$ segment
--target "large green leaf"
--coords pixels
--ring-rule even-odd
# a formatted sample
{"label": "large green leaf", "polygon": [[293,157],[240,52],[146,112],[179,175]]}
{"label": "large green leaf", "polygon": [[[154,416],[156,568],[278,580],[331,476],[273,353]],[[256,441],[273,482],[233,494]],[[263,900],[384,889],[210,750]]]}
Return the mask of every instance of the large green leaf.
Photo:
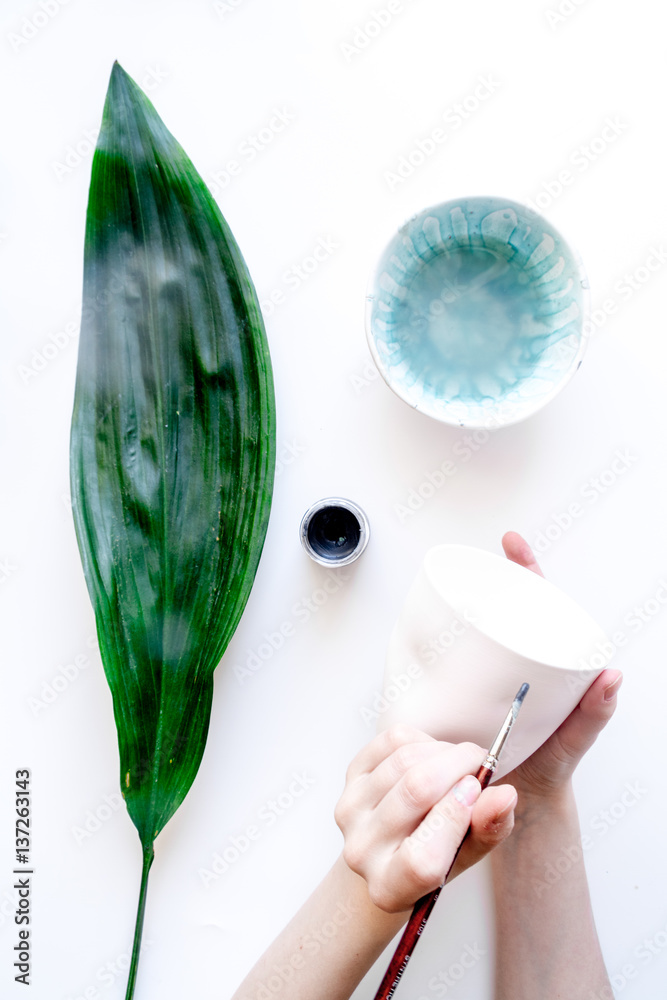
{"label": "large green leaf", "polygon": [[152,859],[154,838],[180,805],[198,772],[209,725],[214,670],[234,632],[253,583],[267,527],[275,463],[275,413],[270,359],[257,298],[243,258],[216,204],[188,157],[166,128],[142,91],[116,62],[113,67],[92,172],[85,237],[83,310],[71,437],[71,483],[74,519],[85,575],[95,612],[102,659],[112,694],[119,743],[121,788],[144,850],[145,876]]}

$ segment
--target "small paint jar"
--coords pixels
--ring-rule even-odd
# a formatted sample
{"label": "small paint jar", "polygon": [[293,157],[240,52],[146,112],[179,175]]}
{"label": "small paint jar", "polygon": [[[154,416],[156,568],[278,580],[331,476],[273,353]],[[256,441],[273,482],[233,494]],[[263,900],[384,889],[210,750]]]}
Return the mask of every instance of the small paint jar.
{"label": "small paint jar", "polygon": [[329,497],[316,502],[304,513],[300,527],[300,537],[302,545],[310,557],[319,564],[330,568],[348,565],[357,559],[365,549],[370,536],[370,529],[367,517],[362,509],[352,501],[338,497]]}

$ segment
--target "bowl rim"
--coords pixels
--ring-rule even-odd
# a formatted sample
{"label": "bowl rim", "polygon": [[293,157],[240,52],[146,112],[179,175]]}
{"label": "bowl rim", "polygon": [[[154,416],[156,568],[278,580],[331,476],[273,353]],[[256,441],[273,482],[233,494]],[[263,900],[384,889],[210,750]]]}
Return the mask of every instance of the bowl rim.
{"label": "bowl rim", "polygon": [[[459,428],[496,430],[514,425],[535,415],[562,391],[580,367],[590,339],[584,329],[590,321],[591,307],[590,286],[581,256],[577,249],[548,218],[526,203],[516,199],[495,195],[468,195],[454,198],[430,205],[406,218],[383,245],[366,284],[365,307],[365,335],[373,362],[387,386],[412,409],[443,424]],[[402,231],[416,219],[440,212],[449,206],[454,207],[470,201],[497,203],[499,209],[504,205],[511,207],[515,206],[538,220],[543,221],[571,256],[576,268],[582,292],[582,309],[579,327],[579,343],[571,365],[562,377],[534,408],[521,415],[507,418],[491,415],[478,419],[464,419],[450,418],[412,401],[391,378],[381,359],[372,330],[372,310],[377,297],[375,293],[379,277],[385,268],[382,264],[387,252]]]}

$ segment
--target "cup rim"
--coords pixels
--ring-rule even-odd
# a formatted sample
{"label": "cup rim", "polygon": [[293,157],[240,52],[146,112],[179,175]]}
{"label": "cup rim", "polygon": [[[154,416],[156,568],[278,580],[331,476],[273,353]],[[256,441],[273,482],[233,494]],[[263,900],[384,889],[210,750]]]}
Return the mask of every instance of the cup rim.
{"label": "cup rim", "polygon": [[[562,589],[547,579],[493,552],[460,543],[442,543],[429,549],[423,558],[422,569],[428,583],[443,602],[454,611],[458,610],[448,596],[444,594],[434,578],[433,562],[442,551],[459,551],[478,561],[482,556],[487,562],[492,562],[505,573],[523,581],[526,586],[545,595],[551,594],[556,597],[561,607],[569,605],[582,624],[590,625],[590,643],[591,655],[596,651],[603,655],[596,644],[600,643],[611,644],[608,636],[590,613]],[[519,641],[509,642],[495,635],[492,630],[476,622],[471,622],[470,627],[495,646],[530,663],[567,673],[580,673],[582,668],[573,664],[555,662],[556,657],[536,656]],[[606,662],[603,667],[588,667],[591,672],[599,673],[611,659],[614,649],[605,656]]]}

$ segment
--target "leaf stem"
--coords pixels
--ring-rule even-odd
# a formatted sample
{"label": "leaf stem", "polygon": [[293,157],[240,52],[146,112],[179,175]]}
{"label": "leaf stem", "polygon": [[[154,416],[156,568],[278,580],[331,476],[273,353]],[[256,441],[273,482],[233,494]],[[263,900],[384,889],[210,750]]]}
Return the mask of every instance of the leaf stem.
{"label": "leaf stem", "polygon": [[148,874],[154,858],[153,843],[143,847],[143,858],[141,882],[136,920],[131,962],[125,1000],[132,1000],[137,971],[141,942],[146,901]]}

